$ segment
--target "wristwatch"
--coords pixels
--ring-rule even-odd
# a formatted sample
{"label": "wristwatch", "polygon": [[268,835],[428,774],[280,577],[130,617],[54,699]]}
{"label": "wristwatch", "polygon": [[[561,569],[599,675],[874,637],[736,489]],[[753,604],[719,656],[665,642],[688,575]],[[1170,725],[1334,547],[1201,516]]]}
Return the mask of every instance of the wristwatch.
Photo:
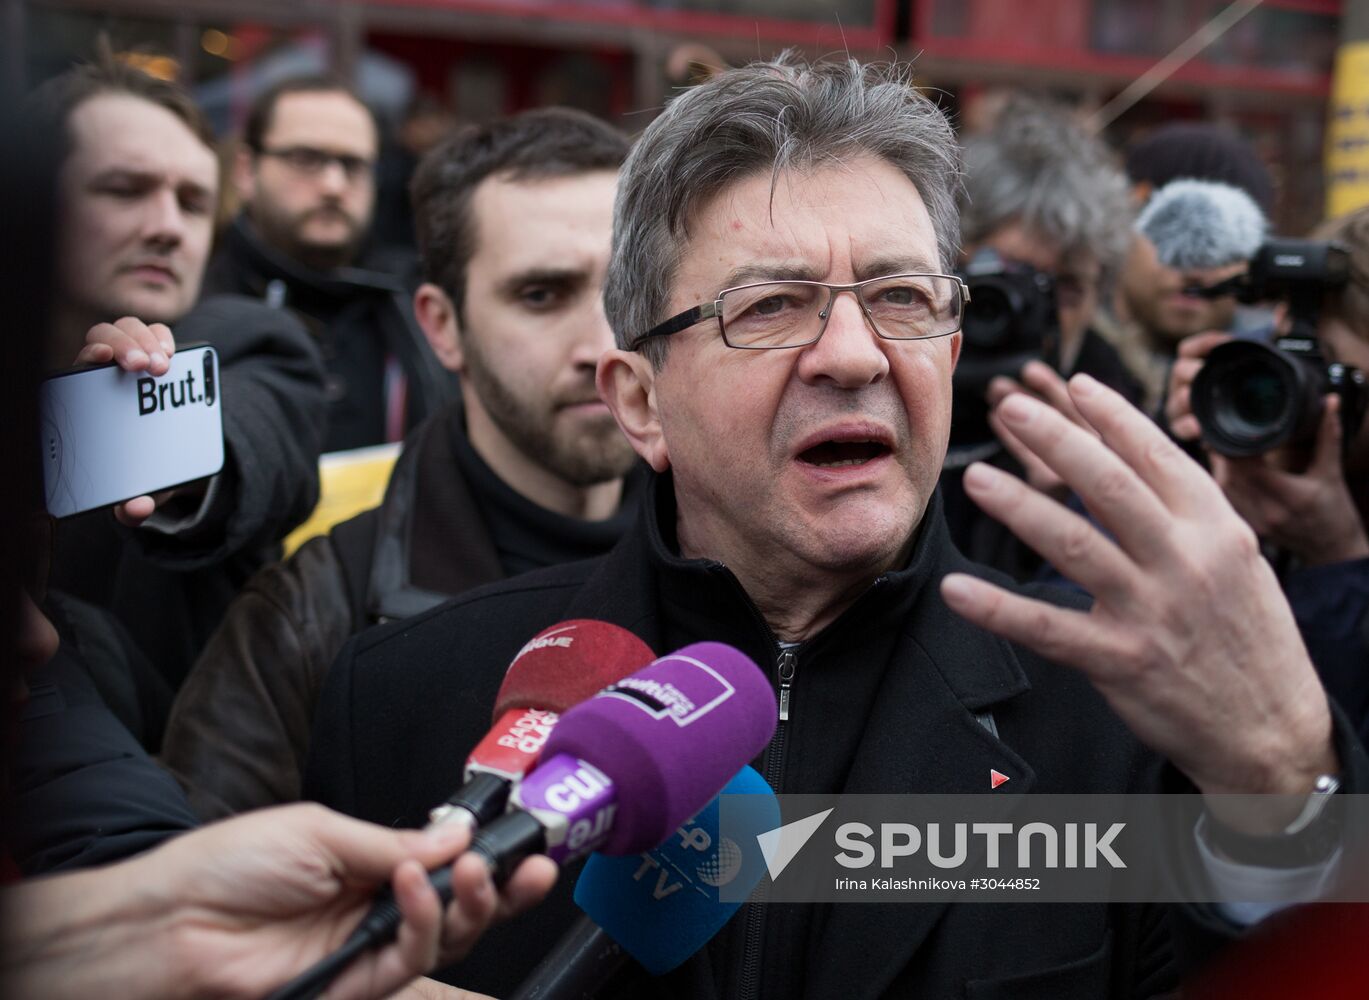
{"label": "wristwatch", "polygon": [[1233,862],[1255,866],[1281,868],[1304,867],[1318,864],[1330,857],[1341,841],[1340,810],[1327,808],[1341,785],[1337,775],[1323,774],[1316,779],[1314,786],[1298,816],[1279,833],[1270,835],[1253,835],[1237,832],[1208,814],[1206,836],[1210,845]]}

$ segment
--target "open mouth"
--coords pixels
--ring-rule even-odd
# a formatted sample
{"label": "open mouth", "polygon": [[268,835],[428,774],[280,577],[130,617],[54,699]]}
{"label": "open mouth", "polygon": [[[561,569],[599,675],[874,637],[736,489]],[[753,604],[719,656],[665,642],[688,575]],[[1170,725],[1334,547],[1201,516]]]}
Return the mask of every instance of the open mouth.
{"label": "open mouth", "polygon": [[837,468],[855,466],[860,466],[890,453],[890,448],[884,443],[873,440],[849,440],[847,441],[824,441],[799,453],[797,457],[801,461],[819,468]]}

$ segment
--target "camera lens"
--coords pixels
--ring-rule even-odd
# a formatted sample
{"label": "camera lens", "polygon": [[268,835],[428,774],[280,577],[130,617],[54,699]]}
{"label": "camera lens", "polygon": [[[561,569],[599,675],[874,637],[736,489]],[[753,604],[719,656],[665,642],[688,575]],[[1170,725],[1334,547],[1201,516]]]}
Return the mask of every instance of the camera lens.
{"label": "camera lens", "polygon": [[1230,458],[1257,455],[1306,436],[1308,426],[1315,427],[1320,405],[1317,373],[1312,363],[1253,341],[1233,341],[1218,347],[1210,354],[1192,385],[1191,398],[1193,412],[1201,426],[1204,439],[1213,450]]}
{"label": "camera lens", "polygon": [[1016,315],[1013,304],[1005,290],[987,282],[975,288],[971,302],[963,321],[963,332],[967,344],[980,349],[991,350],[1004,346],[1010,338]]}
{"label": "camera lens", "polygon": [[1229,415],[1234,426],[1252,434],[1266,432],[1277,426],[1287,409],[1288,401],[1283,380],[1265,364],[1247,362],[1235,367],[1229,376],[1232,408]]}

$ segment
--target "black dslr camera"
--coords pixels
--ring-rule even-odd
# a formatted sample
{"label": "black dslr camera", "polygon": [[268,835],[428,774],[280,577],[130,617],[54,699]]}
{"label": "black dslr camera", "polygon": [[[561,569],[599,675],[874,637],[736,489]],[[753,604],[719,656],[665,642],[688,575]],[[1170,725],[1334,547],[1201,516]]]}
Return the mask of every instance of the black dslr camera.
{"label": "black dslr camera", "polygon": [[996,252],[986,248],[979,251],[957,272],[971,292],[962,319],[962,350],[953,377],[953,415],[950,439],[952,447],[975,445],[994,440],[988,424],[989,409],[985,396],[989,382],[998,375],[1017,377],[1024,363],[1037,358],[1052,363],[1058,354],[1058,314],[1054,278],[1027,265],[1007,262]]}
{"label": "black dslr camera", "polygon": [[1196,292],[1206,297],[1233,295],[1245,304],[1281,298],[1287,305],[1290,328],[1271,345],[1240,339],[1219,346],[1210,353],[1190,389],[1192,409],[1201,426],[1204,442],[1215,452],[1230,457],[1254,456],[1282,446],[1307,447],[1315,440],[1326,393],[1340,395],[1344,444],[1349,445],[1369,408],[1369,385],[1363,371],[1340,364],[1327,364],[1321,353],[1316,331],[1324,293],[1345,284],[1349,273],[1347,251],[1336,243],[1283,239],[1265,243],[1251,260],[1248,273]]}

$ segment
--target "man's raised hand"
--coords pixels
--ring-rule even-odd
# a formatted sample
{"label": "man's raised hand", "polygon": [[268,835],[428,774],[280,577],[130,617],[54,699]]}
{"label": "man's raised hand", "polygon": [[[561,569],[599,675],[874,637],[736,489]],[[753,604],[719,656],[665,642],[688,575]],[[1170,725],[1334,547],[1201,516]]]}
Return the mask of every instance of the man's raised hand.
{"label": "man's raised hand", "polygon": [[1260,552],[1255,534],[1228,503],[1217,483],[1124,398],[1082,374],[1069,382],[1070,398],[1096,437],[1039,400],[1018,392],[1001,402],[997,412],[1024,446],[1075,491],[1112,540],[1082,517],[1016,479],[981,463],[969,467],[964,478],[968,495],[1096,599],[1091,611],[1076,611],[1022,596],[964,574],[949,575],[941,585],[947,604],[969,620],[1085,673],[1137,736],[1178,765],[1204,793],[1309,793],[1318,775],[1337,770],[1328,703],[1276,578]]}

